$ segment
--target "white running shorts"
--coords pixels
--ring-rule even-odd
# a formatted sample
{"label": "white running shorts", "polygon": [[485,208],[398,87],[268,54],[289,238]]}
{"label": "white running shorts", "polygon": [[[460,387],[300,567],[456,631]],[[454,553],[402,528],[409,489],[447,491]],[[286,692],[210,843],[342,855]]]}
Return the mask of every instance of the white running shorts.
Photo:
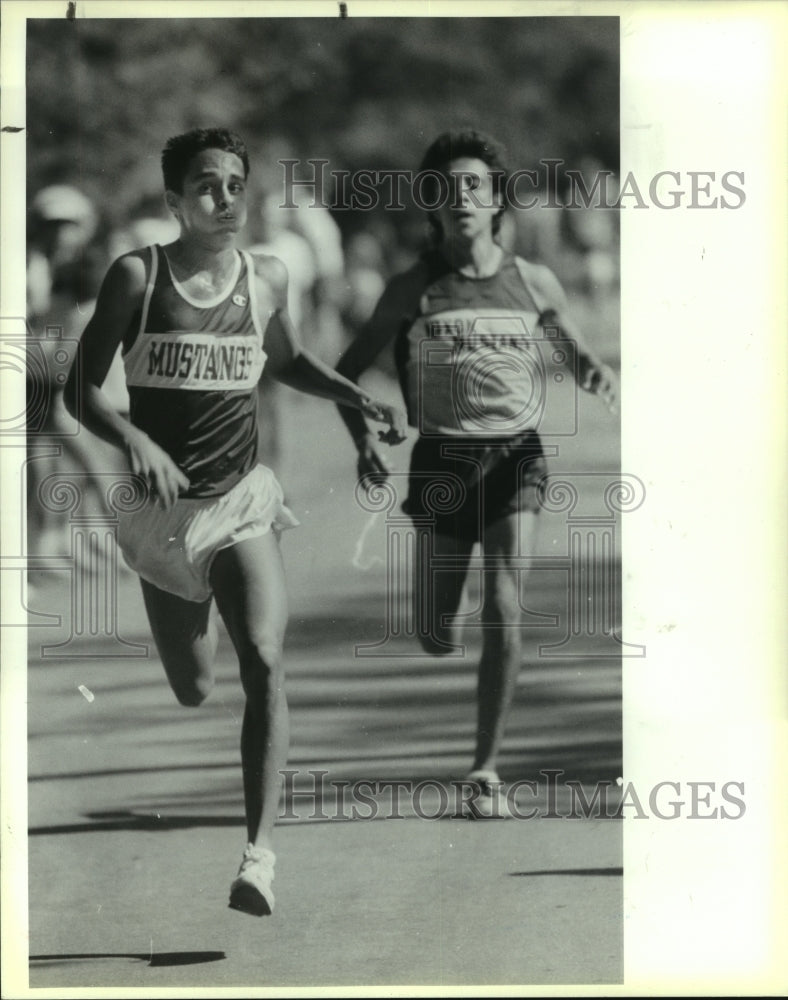
{"label": "white running shorts", "polygon": [[299,522],[283,502],[282,489],[271,469],[259,464],[224,496],[199,499],[181,499],[168,511],[154,498],[150,498],[140,510],[119,515],[118,542],[127,563],[140,577],[161,589],[193,602],[202,602],[213,596],[208,576],[214,556],[221,550],[246,539],[297,526]]}

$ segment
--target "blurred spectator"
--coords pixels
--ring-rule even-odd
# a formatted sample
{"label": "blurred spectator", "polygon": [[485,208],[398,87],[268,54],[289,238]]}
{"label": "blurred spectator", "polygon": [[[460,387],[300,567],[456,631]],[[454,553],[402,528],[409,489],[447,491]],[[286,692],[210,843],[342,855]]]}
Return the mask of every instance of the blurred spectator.
{"label": "blurred spectator", "polygon": [[[27,262],[28,322],[36,353],[49,380],[45,387],[28,382],[28,399],[45,398],[47,402],[43,422],[29,440],[27,471],[28,521],[28,553],[44,555],[70,555],[70,532],[67,517],[50,512],[39,496],[39,487],[53,473],[88,472],[83,505],[103,505],[103,492],[97,478],[98,473],[124,470],[123,458],[102,441],[76,432],[76,426],[62,404],[62,384],[57,378],[70,366],[76,343],[93,311],[96,296],[108,262],[100,234],[100,215],[85,194],[68,185],[54,185],[41,190],[31,202],[28,218],[28,251]],[[119,387],[114,397],[119,409],[129,408],[124,379],[116,372],[112,382]],[[65,363],[57,360],[63,350],[69,359]]]}
{"label": "blurred spectator", "polygon": [[32,320],[47,313],[50,307],[52,286],[52,273],[49,261],[43,251],[28,244],[26,274],[26,289],[27,311],[28,320]]}
{"label": "blurred spectator", "polygon": [[287,269],[289,279],[288,296],[288,309],[296,329],[302,334],[305,325],[311,325],[313,309],[313,294],[318,276],[318,269],[312,247],[307,239],[294,230],[296,209],[281,208],[281,195],[273,191],[267,191],[262,194],[258,223],[260,240],[251,247],[251,251],[275,256],[283,262]]}
{"label": "blurred spectator", "polygon": [[54,185],[45,188],[36,194],[30,206],[28,216],[27,251],[28,319],[35,325],[36,319],[52,313],[59,313],[74,307],[80,299],[84,299],[83,272],[95,255],[91,243],[98,230],[98,215],[91,201],[81,191],[66,185]]}
{"label": "blurred spectator", "polygon": [[386,279],[385,275],[386,269],[383,249],[376,235],[369,231],[365,230],[352,235],[348,241],[345,256],[345,271],[347,295],[344,315],[351,337],[355,336],[370,316],[385,287]]}
{"label": "blurred spectator", "polygon": [[568,191],[564,199],[565,205],[562,215],[562,231],[567,253],[575,257],[580,287],[596,301],[604,301],[617,291],[618,275],[618,210],[606,206],[614,203],[619,193],[618,177],[605,170],[600,160],[590,156],[581,158],[577,169],[582,182],[574,191]]}
{"label": "blurred spectator", "polygon": [[178,238],[180,230],[177,221],[171,216],[149,216],[145,215],[133,219],[125,227],[114,231],[110,236],[109,245],[109,256],[111,260],[131,251],[155,244],[166,245],[174,241]]}
{"label": "blurred spectator", "polygon": [[[312,247],[304,237],[294,230],[295,210],[281,207],[281,195],[272,189],[262,192],[259,215],[257,220],[260,240],[249,248],[252,252],[272,255],[281,260],[288,272],[288,311],[300,339],[307,344],[314,339],[315,306],[314,295],[318,272]],[[281,402],[281,384],[266,376],[264,371],[259,388],[258,411],[259,439],[259,460],[280,474],[280,437],[279,414]]]}
{"label": "blurred spectator", "polygon": [[82,192],[68,185],[52,185],[39,191],[31,202],[29,216],[30,230],[29,235],[47,257],[55,270],[72,265],[96,234],[98,227],[98,214],[92,203]]}
{"label": "blurred spectator", "polygon": [[528,260],[538,260],[557,272],[561,273],[566,284],[572,285],[571,268],[567,270],[561,232],[561,221],[563,210],[555,201],[555,196],[544,191],[533,193],[538,202],[532,207],[520,209],[513,209],[505,214],[506,227],[502,227],[502,237],[505,233],[511,245],[506,247]]}
{"label": "blurred spectator", "polygon": [[345,267],[341,231],[327,207],[313,202],[313,194],[305,189],[297,188],[291,194],[298,207],[293,212],[293,227],[310,245],[316,266],[317,278],[315,285],[315,315],[312,338],[307,340],[307,346],[326,363],[335,364],[346,343],[346,338],[340,314],[346,297]]}

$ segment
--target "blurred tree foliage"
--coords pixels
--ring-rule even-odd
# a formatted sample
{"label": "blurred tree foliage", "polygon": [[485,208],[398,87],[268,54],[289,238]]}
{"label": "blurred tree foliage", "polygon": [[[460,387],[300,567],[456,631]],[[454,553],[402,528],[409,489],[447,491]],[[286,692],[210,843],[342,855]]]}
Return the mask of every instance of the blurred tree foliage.
{"label": "blurred tree foliage", "polygon": [[159,154],[166,137],[197,125],[226,124],[244,134],[253,156],[253,170],[264,173],[281,154],[329,159],[331,169],[415,168],[431,138],[449,126],[472,122],[502,140],[512,166],[534,167],[541,157],[562,158],[569,166],[581,155],[592,155],[605,166],[617,170],[619,117],[618,18],[351,18],[29,20],[27,46],[27,143],[29,192],[53,182],[74,183],[95,199],[112,221],[121,221],[147,198],[161,191]]}

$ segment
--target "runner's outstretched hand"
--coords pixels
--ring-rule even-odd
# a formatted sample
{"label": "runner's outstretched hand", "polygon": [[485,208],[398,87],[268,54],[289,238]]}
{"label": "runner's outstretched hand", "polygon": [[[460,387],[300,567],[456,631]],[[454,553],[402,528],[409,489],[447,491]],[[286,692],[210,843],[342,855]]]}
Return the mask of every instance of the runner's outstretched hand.
{"label": "runner's outstretched hand", "polygon": [[[373,434],[370,432],[357,442],[358,452],[357,471],[359,479],[363,480],[366,487],[383,484],[392,470],[389,462],[378,446]],[[379,432],[380,436],[391,431],[387,432]]]}
{"label": "runner's outstretched hand", "polygon": [[376,401],[369,401],[361,408],[364,415],[370,419],[388,424],[390,428],[386,431],[378,431],[378,439],[390,445],[397,445],[405,440],[407,422],[404,412],[397,407]]}
{"label": "runner's outstretched hand", "polygon": [[177,501],[180,492],[189,488],[189,480],[166,452],[142,431],[137,428],[131,428],[131,432],[126,442],[126,450],[131,471],[145,480],[152,494],[158,496],[167,510]]}
{"label": "runner's outstretched hand", "polygon": [[613,370],[605,364],[594,364],[586,369],[581,384],[581,388],[600,397],[610,412],[614,414],[618,412],[618,402],[617,381]]}

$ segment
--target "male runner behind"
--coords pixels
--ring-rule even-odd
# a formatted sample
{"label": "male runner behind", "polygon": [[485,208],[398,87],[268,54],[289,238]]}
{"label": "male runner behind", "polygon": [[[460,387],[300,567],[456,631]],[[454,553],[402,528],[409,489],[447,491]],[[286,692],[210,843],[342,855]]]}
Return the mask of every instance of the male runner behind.
{"label": "male runner behind", "polygon": [[[478,669],[476,748],[469,779],[478,795],[470,810],[473,816],[502,816],[504,801],[497,769],[497,757],[521,662],[521,609],[522,557],[533,553],[545,461],[531,401],[535,374],[533,338],[548,324],[560,337],[567,365],[583,387],[613,405],[615,394],[613,373],[595,358],[567,316],[565,294],[548,268],[519,258],[503,250],[498,237],[505,205],[506,171],[495,141],[468,128],[440,135],[428,149],[422,162],[424,203],[439,206],[429,216],[434,244],[411,269],[390,280],[369,322],[341,359],[337,370],[355,382],[388,342],[394,340],[395,357],[410,424],[421,432],[412,453],[406,512],[421,525],[431,524],[430,553],[456,568],[429,572],[421,543],[417,547],[414,598],[418,635],[425,651],[441,655],[456,650],[460,631],[457,620],[472,550],[479,542],[483,557],[482,653]],[[362,414],[342,406],[339,410],[359,450],[358,475],[384,479],[389,469]],[[429,502],[430,489],[442,481],[462,503],[449,511],[434,511]]]}
{"label": "male runner behind", "polygon": [[[118,540],[127,561],[140,576],[150,626],[171,687],[181,704],[197,706],[211,690],[217,635],[211,608],[213,597],[236,650],[246,701],[241,739],[241,751],[248,844],[230,895],[230,907],[257,915],[270,914],[274,903],[272,834],[288,744],[288,714],[283,682],[282,649],[287,613],[279,531],[296,524],[272,471],[257,463],[257,384],[263,369],[297,389],[363,410],[368,417],[391,425],[381,437],[393,444],[403,440],[404,414],[374,401],[301,348],[286,311],[287,273],[277,258],[238,252],[235,238],[246,222],[248,155],[242,139],[225,129],[197,129],[169,140],[162,156],[166,203],[180,225],[180,237],[164,247],[154,245],[122,256],[109,268],[81,343],[82,395],[73,367],[66,390],[67,406],[85,427],[125,452],[131,471],[145,480],[150,492],[140,509],[120,517]],[[120,342],[130,398],[129,421],[116,414],[101,388]]]}

